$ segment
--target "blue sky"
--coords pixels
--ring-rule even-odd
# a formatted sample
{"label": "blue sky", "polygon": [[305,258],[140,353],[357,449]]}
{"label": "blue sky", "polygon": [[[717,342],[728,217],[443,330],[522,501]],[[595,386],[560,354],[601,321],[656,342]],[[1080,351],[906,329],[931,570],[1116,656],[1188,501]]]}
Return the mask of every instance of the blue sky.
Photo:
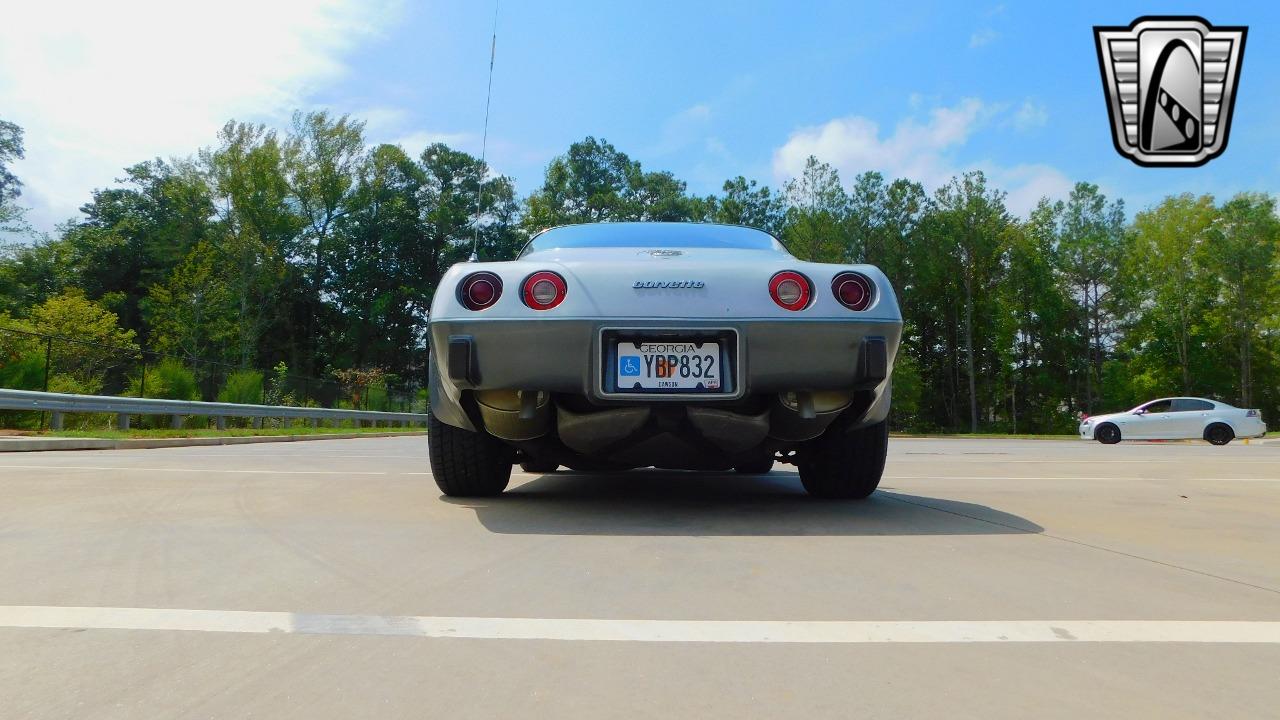
{"label": "blue sky", "polygon": [[[1277,7],[1260,3],[981,3],[507,2],[501,3],[488,158],[496,171],[513,176],[522,194],[538,186],[547,161],[587,134],[606,138],[650,169],[669,169],[700,193],[716,191],[725,179],[739,174],[779,186],[813,153],[836,166],[847,180],[862,169],[912,177],[932,188],[955,172],[981,167],[1009,196],[1010,208],[1023,213],[1041,194],[1060,195],[1076,180],[1093,181],[1137,210],[1172,192],[1214,193],[1280,189]],[[44,229],[73,213],[92,187],[106,185],[122,166],[155,155],[187,154],[212,141],[217,126],[231,116],[284,127],[292,107],[323,107],[365,118],[371,140],[398,142],[413,154],[437,138],[478,154],[493,7],[490,2],[319,3],[234,0],[182,6],[142,2],[99,16],[93,5],[25,9],[24,31],[0,29],[0,115],[27,127],[29,155],[17,170],[27,180],[33,220]],[[1150,13],[1204,15],[1212,24],[1248,24],[1250,31],[1228,151],[1197,170],[1141,168],[1118,156],[1112,147],[1091,30],[1094,24],[1122,25]]]}

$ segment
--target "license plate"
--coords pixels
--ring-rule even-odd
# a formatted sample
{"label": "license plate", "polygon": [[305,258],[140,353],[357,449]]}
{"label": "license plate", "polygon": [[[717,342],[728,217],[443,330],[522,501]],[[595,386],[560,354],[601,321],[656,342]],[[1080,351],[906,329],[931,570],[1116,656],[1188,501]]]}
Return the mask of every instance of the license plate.
{"label": "license plate", "polygon": [[619,391],[636,390],[685,390],[720,391],[722,375],[720,344],[714,341],[693,342],[673,341],[654,341],[650,342],[618,342],[617,347],[617,386]]}

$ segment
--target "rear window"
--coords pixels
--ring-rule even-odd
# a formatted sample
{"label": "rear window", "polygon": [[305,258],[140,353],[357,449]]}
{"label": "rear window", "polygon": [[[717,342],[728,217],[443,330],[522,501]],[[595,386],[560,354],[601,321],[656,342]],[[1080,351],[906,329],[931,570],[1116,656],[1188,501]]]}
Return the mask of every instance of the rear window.
{"label": "rear window", "polygon": [[1211,403],[1206,401],[1194,399],[1174,399],[1172,410],[1176,412],[1183,411],[1197,411],[1212,410],[1215,406]]}
{"label": "rear window", "polygon": [[751,250],[768,250],[785,252],[785,248],[774,237],[763,231],[738,226],[690,223],[598,223],[567,226],[551,229],[535,237],[521,252],[521,256],[534,252],[555,248],[606,248],[629,247],[656,248],[721,248]]}

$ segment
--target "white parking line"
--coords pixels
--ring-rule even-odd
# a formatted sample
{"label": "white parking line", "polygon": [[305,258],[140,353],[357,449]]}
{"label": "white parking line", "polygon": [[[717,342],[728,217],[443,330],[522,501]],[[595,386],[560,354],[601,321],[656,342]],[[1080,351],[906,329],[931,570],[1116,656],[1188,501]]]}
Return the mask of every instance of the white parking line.
{"label": "white parking line", "polygon": [[[1185,464],[1189,458],[1167,458],[1096,460],[1069,458],[1045,458],[1032,460],[966,457],[943,455],[928,457],[908,453],[904,455],[889,455],[889,461],[926,463],[933,462],[944,462],[948,464],[1098,464],[1143,464],[1164,463]],[[1221,458],[1216,461],[1229,465],[1251,465],[1255,464],[1274,466],[1280,463],[1280,455],[1275,460],[1243,460],[1232,458]]]}
{"label": "white parking line", "polygon": [[1280,482],[1280,478],[1210,478],[1192,477],[1188,478],[1166,477],[1155,478],[1149,477],[1120,477],[1072,476],[960,476],[941,473],[921,476],[883,476],[883,480],[958,480],[973,481],[982,480],[1005,481],[1076,481],[1121,482],[1140,480],[1161,482],[1176,481],[1236,482]]}
{"label": "white parking line", "polygon": [[834,621],[735,621],[505,618],[302,614],[278,612],[92,607],[0,606],[0,627],[91,630],[153,630],[265,634],[345,635],[518,640],[735,643],[953,643],[1064,642],[1147,643],[1155,642],[1280,644],[1280,622],[1264,621]]}
{"label": "white parking line", "polygon": [[250,469],[186,468],[111,466],[51,465],[12,465],[0,463],[0,469],[55,470],[123,471],[134,473],[139,472],[202,473],[261,474],[304,475],[377,475],[400,474],[422,474],[420,473],[394,473],[383,471],[348,470],[342,471]]}

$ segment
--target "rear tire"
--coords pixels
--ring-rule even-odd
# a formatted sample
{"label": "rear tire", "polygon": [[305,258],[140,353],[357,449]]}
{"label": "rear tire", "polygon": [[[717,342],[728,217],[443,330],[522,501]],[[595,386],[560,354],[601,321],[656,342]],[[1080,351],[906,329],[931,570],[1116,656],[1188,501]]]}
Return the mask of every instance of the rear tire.
{"label": "rear tire", "polygon": [[1122,438],[1119,428],[1113,424],[1105,423],[1095,429],[1094,438],[1100,443],[1109,445],[1119,443]]}
{"label": "rear tire", "polygon": [[481,497],[498,495],[507,487],[510,478],[514,450],[483,431],[473,432],[443,423],[430,414],[428,418],[428,441],[430,464],[435,482],[444,495],[452,497]]}
{"label": "rear tire", "polygon": [[831,427],[819,437],[809,442],[800,459],[799,472],[802,483],[809,495],[826,499],[863,499],[876,490],[881,479],[887,454],[888,430],[887,420],[868,427],[848,432],[841,428]]}
{"label": "rear tire", "polygon": [[1221,423],[1216,423],[1207,427],[1204,434],[1204,439],[1214,445],[1220,446],[1228,444],[1235,437],[1234,432],[1229,425]]}
{"label": "rear tire", "polygon": [[530,459],[520,463],[520,467],[524,472],[533,473],[541,473],[543,474],[556,472],[560,466],[556,463],[548,460]]}

